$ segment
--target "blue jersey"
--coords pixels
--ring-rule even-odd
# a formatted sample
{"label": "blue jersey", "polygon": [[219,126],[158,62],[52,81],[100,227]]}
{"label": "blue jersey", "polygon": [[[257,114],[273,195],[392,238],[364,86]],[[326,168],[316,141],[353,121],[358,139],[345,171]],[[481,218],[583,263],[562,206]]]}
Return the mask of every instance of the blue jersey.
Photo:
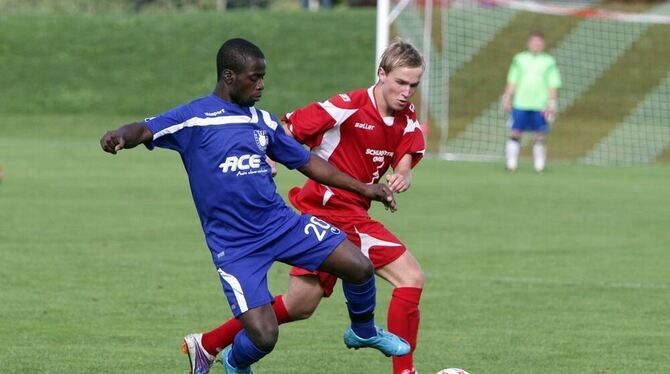
{"label": "blue jersey", "polygon": [[286,134],[274,115],[254,107],[243,107],[211,94],[152,118],[145,119],[145,123],[153,134],[153,141],[147,146],[151,149],[155,146],[171,149],[179,152],[188,175],[194,202],[214,261],[230,250],[262,246],[276,238],[299,222],[300,217],[289,208],[278,194],[271,173],[271,168],[266,161],[266,155],[292,169],[304,166],[309,161],[310,153],[292,138]]}

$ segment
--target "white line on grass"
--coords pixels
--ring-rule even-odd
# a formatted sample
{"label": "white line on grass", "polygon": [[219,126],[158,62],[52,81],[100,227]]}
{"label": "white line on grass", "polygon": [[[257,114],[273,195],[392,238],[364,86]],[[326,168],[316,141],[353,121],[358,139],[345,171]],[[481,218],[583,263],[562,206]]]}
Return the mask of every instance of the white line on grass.
{"label": "white line on grass", "polygon": [[441,279],[448,278],[452,280],[496,283],[510,283],[532,285],[542,285],[568,287],[595,288],[639,289],[670,289],[670,284],[664,283],[649,283],[627,282],[584,282],[566,281],[550,279],[523,277],[464,277],[460,276],[456,277],[442,273],[426,273],[426,278],[439,278]]}

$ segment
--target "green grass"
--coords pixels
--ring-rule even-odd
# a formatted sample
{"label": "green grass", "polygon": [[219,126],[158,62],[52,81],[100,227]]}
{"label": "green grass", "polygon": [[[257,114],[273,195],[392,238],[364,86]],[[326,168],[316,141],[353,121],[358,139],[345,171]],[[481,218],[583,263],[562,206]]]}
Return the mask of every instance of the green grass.
{"label": "green grass", "polygon": [[[445,367],[464,367],[472,373],[619,373],[632,371],[656,374],[670,370],[666,357],[670,337],[670,284],[667,277],[670,214],[667,190],[669,167],[605,168],[551,164],[546,174],[537,176],[526,163],[516,174],[506,174],[498,164],[449,163],[427,160],[416,171],[412,190],[399,196],[400,211],[392,215],[377,207],[372,212],[406,243],[423,265],[428,280],[423,298],[420,346],[416,358],[420,372],[430,373]],[[104,130],[124,121],[125,117],[79,116],[9,117],[14,125],[0,140],[0,157],[6,169],[6,179],[0,186],[0,338],[7,343],[0,353],[3,373],[184,373],[188,366],[179,352],[179,339],[186,333],[210,328],[230,315],[205,245],[178,156],[168,151],[131,150],[115,156],[102,154],[96,141]],[[276,351],[256,366],[259,373],[370,372],[389,372],[391,363],[378,353],[345,350],[340,335],[348,320],[340,291],[324,302],[311,320],[283,326]],[[287,284],[286,265],[276,265],[270,272],[271,291],[282,292]],[[303,177],[283,169],[277,179],[282,195]],[[378,317],[382,323],[391,289],[380,281]]]}
{"label": "green grass", "polygon": [[369,10],[327,12],[263,12],[243,11],[223,13],[207,12],[138,14],[0,14],[0,64],[3,68],[0,81],[3,93],[0,97],[0,113],[59,114],[85,113],[130,114],[144,117],[169,109],[177,104],[211,92],[216,80],[216,53],[222,42],[231,37],[243,37],[253,41],[263,49],[268,61],[265,96],[260,105],[270,110],[283,113],[314,100],[323,100],[336,93],[372,85],[374,68],[374,12]]}
{"label": "green grass", "polygon": [[[185,373],[188,365],[178,350],[182,335],[214,326],[230,315],[202,235],[179,158],[175,153],[138,149],[111,156],[99,151],[98,139],[105,130],[161,111],[212,90],[215,52],[222,40],[235,35],[253,39],[265,50],[269,63],[267,86],[261,106],[279,113],[339,91],[371,84],[374,14],[370,11],[337,11],[326,13],[270,12],[49,15],[32,13],[0,15],[0,161],[5,169],[5,180],[0,186],[0,339],[5,343],[0,352],[0,373]],[[429,374],[445,367],[464,367],[472,373],[660,373],[670,371],[666,357],[670,339],[670,284],[666,275],[670,258],[669,167],[601,168],[550,163],[548,172],[537,176],[526,163],[516,174],[506,174],[498,164],[446,163],[426,159],[417,170],[411,191],[398,196],[401,211],[392,215],[375,206],[372,212],[404,241],[423,265],[428,280],[423,298],[418,370]],[[345,350],[340,336],[348,320],[340,291],[324,302],[311,320],[283,326],[277,350],[256,366],[259,373],[295,373],[390,372],[390,361],[375,352]],[[282,292],[287,284],[286,265],[276,265],[270,272],[271,291]],[[299,174],[282,170],[277,179],[281,195],[303,179]],[[390,292],[388,285],[379,282],[379,322],[383,323]]]}

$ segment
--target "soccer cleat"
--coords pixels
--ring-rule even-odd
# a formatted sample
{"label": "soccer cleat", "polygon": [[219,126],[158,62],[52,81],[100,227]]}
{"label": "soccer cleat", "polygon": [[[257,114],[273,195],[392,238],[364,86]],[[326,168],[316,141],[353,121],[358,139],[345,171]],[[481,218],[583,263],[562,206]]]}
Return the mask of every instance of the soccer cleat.
{"label": "soccer cleat", "polygon": [[182,342],[182,352],[188,355],[189,358],[190,370],[189,374],[209,374],[212,365],[214,361],[215,357],[205,351],[201,344],[202,334],[190,334],[185,337]]}
{"label": "soccer cleat", "polygon": [[377,333],[375,336],[365,339],[356,335],[354,331],[350,328],[347,329],[344,334],[344,343],[349,349],[353,348],[356,349],[369,347],[370,348],[374,348],[380,351],[388,357],[393,356],[402,356],[408,354],[410,351],[410,346],[408,342],[392,333],[388,332],[377,326],[375,326]]}
{"label": "soccer cleat", "polygon": [[253,374],[250,367],[243,369],[239,369],[232,366],[229,362],[228,358],[232,349],[232,345],[227,347],[221,353],[221,361],[223,365],[225,374]]}

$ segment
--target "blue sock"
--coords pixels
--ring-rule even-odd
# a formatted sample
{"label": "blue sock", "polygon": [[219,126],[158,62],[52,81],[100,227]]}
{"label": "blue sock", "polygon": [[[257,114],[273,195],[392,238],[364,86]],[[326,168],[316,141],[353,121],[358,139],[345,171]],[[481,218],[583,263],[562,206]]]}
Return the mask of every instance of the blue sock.
{"label": "blue sock", "polygon": [[262,358],[269,353],[261,350],[251,341],[246,332],[243,330],[235,336],[235,337],[228,361],[233,366],[238,369],[245,369]]}
{"label": "blue sock", "polygon": [[375,278],[373,275],[369,280],[360,284],[356,284],[343,281],[343,289],[346,300],[350,318],[352,322],[351,325],[352,330],[361,338],[369,338],[377,334],[374,324],[374,311],[376,304],[376,297]]}

